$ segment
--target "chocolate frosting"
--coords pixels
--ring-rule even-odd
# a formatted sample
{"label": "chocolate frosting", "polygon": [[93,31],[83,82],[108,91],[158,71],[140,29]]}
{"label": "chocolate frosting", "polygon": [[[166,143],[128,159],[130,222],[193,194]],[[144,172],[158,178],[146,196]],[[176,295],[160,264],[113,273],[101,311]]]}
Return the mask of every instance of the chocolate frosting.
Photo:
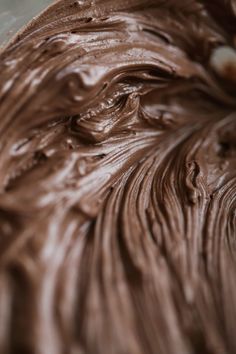
{"label": "chocolate frosting", "polygon": [[236,1],[158,0],[59,0],[17,34],[0,54],[0,315],[0,354],[217,354],[236,353],[236,145]]}

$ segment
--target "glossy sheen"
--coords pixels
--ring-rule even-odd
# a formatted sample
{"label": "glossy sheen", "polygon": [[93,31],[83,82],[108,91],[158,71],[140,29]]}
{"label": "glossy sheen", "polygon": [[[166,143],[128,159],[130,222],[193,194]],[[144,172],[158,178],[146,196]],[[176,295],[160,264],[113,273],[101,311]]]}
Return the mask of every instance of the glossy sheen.
{"label": "glossy sheen", "polygon": [[50,7],[13,40],[0,55],[0,321],[0,354],[234,354],[236,350],[235,330],[236,326],[236,79],[235,73],[236,1],[156,0],[89,0],[79,1],[61,0]]}

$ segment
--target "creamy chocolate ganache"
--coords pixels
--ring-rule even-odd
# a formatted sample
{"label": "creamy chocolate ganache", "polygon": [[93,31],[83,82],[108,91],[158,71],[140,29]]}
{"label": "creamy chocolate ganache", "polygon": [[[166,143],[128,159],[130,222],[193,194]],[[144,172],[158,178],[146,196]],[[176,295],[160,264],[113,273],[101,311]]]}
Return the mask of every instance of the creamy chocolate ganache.
{"label": "creamy chocolate ganache", "polygon": [[236,2],[232,0],[165,0],[61,0],[56,2],[16,35],[0,54],[0,354],[236,354],[236,68]]}

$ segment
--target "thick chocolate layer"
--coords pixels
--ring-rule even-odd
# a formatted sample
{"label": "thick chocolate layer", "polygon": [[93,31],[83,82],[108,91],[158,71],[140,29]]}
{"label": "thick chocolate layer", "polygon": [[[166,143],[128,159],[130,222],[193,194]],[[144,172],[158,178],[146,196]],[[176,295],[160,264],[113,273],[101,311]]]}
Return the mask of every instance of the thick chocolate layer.
{"label": "thick chocolate layer", "polygon": [[55,3],[17,35],[0,55],[0,306],[0,353],[23,354],[219,354],[236,352],[235,330],[236,326],[236,90],[236,1],[158,0],[62,0]]}

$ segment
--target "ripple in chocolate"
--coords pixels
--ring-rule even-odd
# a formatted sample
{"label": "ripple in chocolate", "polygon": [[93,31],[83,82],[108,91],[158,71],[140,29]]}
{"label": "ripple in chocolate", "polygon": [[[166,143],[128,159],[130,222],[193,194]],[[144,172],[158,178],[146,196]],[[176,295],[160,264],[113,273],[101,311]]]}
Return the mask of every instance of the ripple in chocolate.
{"label": "ripple in chocolate", "polygon": [[55,2],[17,34],[0,53],[0,338],[0,353],[9,354],[234,354],[236,350],[235,330],[236,324],[236,122],[235,69],[236,8],[234,1],[160,0],[97,0],[79,1],[61,0]]}

